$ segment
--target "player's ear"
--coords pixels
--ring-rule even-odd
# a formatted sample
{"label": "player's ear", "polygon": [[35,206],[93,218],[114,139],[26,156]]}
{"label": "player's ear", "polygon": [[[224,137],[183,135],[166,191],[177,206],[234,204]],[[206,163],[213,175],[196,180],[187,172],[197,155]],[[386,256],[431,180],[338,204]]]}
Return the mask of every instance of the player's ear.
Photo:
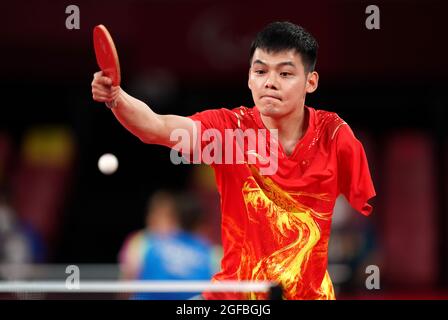
{"label": "player's ear", "polygon": [[307,93],[311,93],[315,91],[317,89],[318,85],[319,76],[317,72],[315,71],[311,71],[313,72],[309,72],[307,76],[306,91]]}
{"label": "player's ear", "polygon": [[250,90],[252,90],[251,79],[251,75],[250,77],[251,73],[251,68],[249,68],[248,75],[248,86]]}

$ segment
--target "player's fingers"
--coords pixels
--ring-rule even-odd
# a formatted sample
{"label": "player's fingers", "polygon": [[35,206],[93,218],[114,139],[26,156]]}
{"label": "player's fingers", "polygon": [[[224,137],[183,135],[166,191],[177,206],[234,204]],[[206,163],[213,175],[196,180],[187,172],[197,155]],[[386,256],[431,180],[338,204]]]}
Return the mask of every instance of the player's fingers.
{"label": "player's fingers", "polygon": [[109,95],[107,95],[95,93],[95,94],[92,95],[94,100],[100,102],[110,101],[115,100],[113,96]]}
{"label": "player's fingers", "polygon": [[100,85],[106,86],[110,88],[112,85],[112,80],[110,78],[106,77],[99,77],[95,79],[94,78],[93,82]]}
{"label": "player's fingers", "polygon": [[95,96],[95,95],[98,96],[105,96],[109,94],[110,93],[109,91],[97,86],[92,86],[92,95]]}
{"label": "player's fingers", "polygon": [[94,73],[94,78],[97,78],[103,76],[103,71],[100,70],[100,71]]}
{"label": "player's fingers", "polygon": [[94,77],[91,84],[93,85],[96,84],[102,84],[108,86],[112,86],[112,80],[108,77],[100,75],[97,74],[99,73],[95,73]]}
{"label": "player's fingers", "polygon": [[102,85],[100,79],[102,78],[98,77],[94,77],[94,78],[91,83],[92,87],[95,86],[97,86]]}
{"label": "player's fingers", "polygon": [[107,102],[111,101],[111,100],[105,97],[96,97],[93,99],[97,102]]}
{"label": "player's fingers", "polygon": [[115,92],[111,86],[105,85],[97,82],[93,82],[95,83],[92,83],[92,91],[96,90],[97,91],[107,93]]}
{"label": "player's fingers", "polygon": [[114,87],[108,88],[106,90],[99,88],[99,90],[97,90],[103,94],[103,95],[108,96],[115,98],[117,98],[119,94],[120,90],[120,87],[118,86]]}
{"label": "player's fingers", "polygon": [[110,90],[106,90],[100,87],[93,87],[92,90],[92,95],[97,96],[109,96],[111,95],[111,91]]}
{"label": "player's fingers", "polygon": [[116,90],[115,92],[111,91],[107,91],[103,90],[93,89],[92,92],[92,96],[94,100],[100,99],[104,99],[108,101],[111,101],[116,99],[118,95],[118,93]]}
{"label": "player's fingers", "polygon": [[118,94],[120,91],[120,86],[112,86],[111,93],[113,95],[118,95]]}
{"label": "player's fingers", "polygon": [[115,100],[115,97],[110,95],[101,94],[97,93],[93,93],[92,96],[94,100],[98,101],[98,99],[111,100]]}
{"label": "player's fingers", "polygon": [[104,76],[102,76],[98,78],[98,81],[103,84],[108,86],[112,86],[112,79],[108,77]]}

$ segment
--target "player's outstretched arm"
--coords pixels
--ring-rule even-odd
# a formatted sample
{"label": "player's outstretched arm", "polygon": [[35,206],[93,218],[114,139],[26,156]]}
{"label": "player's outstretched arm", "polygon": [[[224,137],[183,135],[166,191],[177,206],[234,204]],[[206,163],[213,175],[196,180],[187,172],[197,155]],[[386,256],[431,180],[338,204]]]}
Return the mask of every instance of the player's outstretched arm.
{"label": "player's outstretched arm", "polygon": [[154,112],[148,105],[126,93],[121,87],[113,87],[111,78],[105,77],[101,71],[94,74],[94,78],[92,82],[92,93],[94,101],[103,102],[110,102],[115,101],[116,104],[112,111],[120,123],[129,131],[136,136],[142,141],[149,144],[158,144],[170,147],[176,146],[176,150],[183,147],[184,151],[186,146],[181,145],[177,140],[172,141],[170,137],[173,130],[178,129],[184,130],[191,139],[188,146],[193,146],[193,141],[196,141],[194,126],[194,121],[189,118],[175,115],[160,115]]}

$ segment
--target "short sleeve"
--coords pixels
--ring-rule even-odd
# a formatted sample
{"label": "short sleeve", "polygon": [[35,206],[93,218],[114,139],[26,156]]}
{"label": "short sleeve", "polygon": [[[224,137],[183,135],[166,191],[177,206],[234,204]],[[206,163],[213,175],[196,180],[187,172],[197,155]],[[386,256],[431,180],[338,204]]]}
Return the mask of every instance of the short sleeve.
{"label": "short sleeve", "polygon": [[204,131],[208,129],[215,129],[221,132],[223,132],[226,127],[226,112],[229,109],[210,109],[212,110],[207,110],[199,112],[187,117],[195,121],[201,123],[201,130]]}
{"label": "short sleeve", "polygon": [[343,194],[354,209],[366,216],[370,214],[372,210],[372,206],[367,201],[376,195],[373,183],[371,177],[367,158],[363,147],[361,143],[354,135],[349,126],[345,124],[340,127],[337,133],[336,142],[338,165],[338,183],[339,191]]}
{"label": "short sleeve", "polygon": [[[200,147],[199,149],[195,148],[196,159],[200,158],[200,162],[203,162],[207,164],[213,164],[220,163],[215,159],[223,159],[224,155],[223,141],[225,130],[232,127],[232,124],[229,118],[229,110],[224,108],[219,109],[211,109],[196,113],[188,117],[194,121],[195,121],[198,132],[197,136],[199,141],[195,145]],[[197,156],[199,152],[201,156]],[[217,151],[220,154],[216,154]]]}

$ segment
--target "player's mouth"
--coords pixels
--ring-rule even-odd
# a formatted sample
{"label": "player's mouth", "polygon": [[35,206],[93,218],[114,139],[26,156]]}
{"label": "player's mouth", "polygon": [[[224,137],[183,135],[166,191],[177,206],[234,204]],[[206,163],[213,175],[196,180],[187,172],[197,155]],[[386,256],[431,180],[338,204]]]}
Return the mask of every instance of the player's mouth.
{"label": "player's mouth", "polygon": [[273,99],[281,101],[282,100],[279,96],[273,95],[263,95],[259,98],[262,99]]}

